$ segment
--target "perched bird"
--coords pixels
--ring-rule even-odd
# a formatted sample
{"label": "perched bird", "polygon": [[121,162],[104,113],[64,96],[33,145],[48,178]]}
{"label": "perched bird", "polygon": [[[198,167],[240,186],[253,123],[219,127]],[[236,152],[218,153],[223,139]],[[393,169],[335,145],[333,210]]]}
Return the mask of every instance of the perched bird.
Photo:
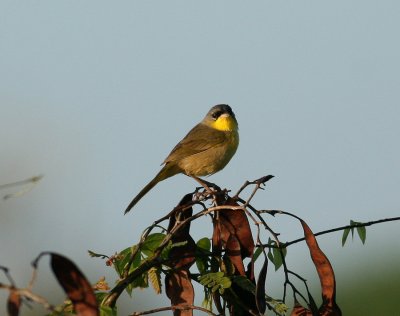
{"label": "perched bird", "polygon": [[159,182],[177,174],[181,173],[194,178],[199,181],[198,177],[210,175],[222,170],[228,163],[236,152],[239,143],[238,124],[234,114],[230,106],[225,104],[220,104],[211,108],[203,120],[194,127],[173,149],[163,163],[164,165],[160,171],[139,193],[132,201],[125,210],[125,214],[131,210],[145,194],[149,191]]}

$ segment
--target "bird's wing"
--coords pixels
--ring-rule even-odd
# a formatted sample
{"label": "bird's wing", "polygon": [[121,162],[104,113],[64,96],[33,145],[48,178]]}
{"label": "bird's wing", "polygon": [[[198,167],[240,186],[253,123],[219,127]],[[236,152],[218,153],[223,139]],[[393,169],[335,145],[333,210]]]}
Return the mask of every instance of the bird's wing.
{"label": "bird's wing", "polygon": [[199,123],[176,145],[168,156],[163,162],[166,163],[179,160],[186,157],[202,152],[219,145],[227,140],[226,132],[219,131],[204,124]]}

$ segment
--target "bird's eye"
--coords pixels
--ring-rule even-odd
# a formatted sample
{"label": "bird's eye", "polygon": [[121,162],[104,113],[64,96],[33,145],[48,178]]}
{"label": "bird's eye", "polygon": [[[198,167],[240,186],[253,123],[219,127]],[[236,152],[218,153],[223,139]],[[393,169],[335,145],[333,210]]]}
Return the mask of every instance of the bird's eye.
{"label": "bird's eye", "polygon": [[222,111],[217,111],[213,113],[212,116],[215,120],[216,119],[222,114]]}

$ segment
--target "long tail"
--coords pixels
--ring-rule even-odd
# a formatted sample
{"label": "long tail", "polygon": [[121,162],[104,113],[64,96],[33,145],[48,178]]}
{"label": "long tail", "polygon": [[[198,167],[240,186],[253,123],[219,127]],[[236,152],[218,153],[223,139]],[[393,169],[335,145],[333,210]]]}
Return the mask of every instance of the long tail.
{"label": "long tail", "polygon": [[131,202],[126,209],[124,213],[125,214],[129,212],[139,201],[142,197],[146,194],[159,182],[179,173],[179,170],[167,164],[160,171],[154,178],[154,179],[149,182],[137,195]]}

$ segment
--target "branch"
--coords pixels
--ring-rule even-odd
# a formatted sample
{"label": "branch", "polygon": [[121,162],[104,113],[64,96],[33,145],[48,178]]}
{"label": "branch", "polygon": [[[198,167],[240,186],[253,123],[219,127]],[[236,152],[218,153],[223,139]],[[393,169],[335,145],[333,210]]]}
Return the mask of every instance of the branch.
{"label": "branch", "polygon": [[[381,223],[395,221],[399,221],[400,217],[392,217],[394,218],[389,218],[372,221],[364,223],[358,223],[356,224],[343,226],[327,230],[322,231],[314,234],[316,236],[318,236],[334,232],[353,228],[370,226]],[[299,238],[295,240],[288,242],[282,244],[281,247],[287,247],[291,245],[305,240],[304,236],[303,238]],[[266,246],[268,245],[264,245],[262,246]]]}
{"label": "branch", "polygon": [[[288,268],[283,251],[284,249],[293,244],[300,242],[305,241],[305,237],[287,242],[280,242],[278,237],[280,234],[275,232],[271,229],[262,215],[267,214],[274,216],[277,214],[281,214],[293,217],[301,221],[299,217],[291,213],[279,210],[258,210],[250,204],[257,191],[263,188],[266,182],[274,177],[269,175],[254,181],[247,181],[232,198],[238,202],[238,206],[228,205],[218,205],[216,198],[216,194],[224,194],[225,198],[229,198],[227,189],[209,192],[205,191],[201,192],[196,191],[192,193],[192,201],[177,206],[171,212],[157,220],[143,231],[139,242],[136,246],[136,250],[132,253],[127,265],[125,265],[123,274],[115,286],[103,299],[101,306],[105,306],[114,307],[119,296],[126,288],[130,284],[138,277],[153,267],[161,267],[167,261],[160,258],[161,253],[168,245],[172,238],[181,228],[200,217],[207,215],[211,213],[218,214],[218,211],[227,209],[234,210],[242,210],[253,222],[257,229],[257,246],[265,248],[278,248],[280,252],[285,277],[283,302],[285,301],[286,293],[286,287],[290,286],[295,296],[300,296],[307,304],[311,308],[313,301],[305,280]],[[162,242],[154,251],[152,255],[143,261],[132,271],[132,262],[142,245],[153,229],[157,227],[161,228],[160,223],[168,219],[176,213],[186,210],[197,204],[203,209],[183,220],[177,220],[175,224],[165,236]],[[146,315],[171,310],[192,310],[196,309],[212,315],[216,315],[206,309],[190,305],[176,306],[162,307],[146,311],[138,312],[133,312],[132,316]],[[369,226],[380,223],[400,220],[400,217],[383,219],[366,223],[357,223],[323,231],[313,234],[317,236],[351,228]],[[310,301],[306,299],[290,280],[290,276],[295,276],[304,282]],[[260,238],[260,228],[261,226],[272,235],[277,245],[262,244]],[[250,185],[254,185],[253,190],[249,193],[249,197],[245,200],[239,197],[239,194]],[[204,203],[214,195],[212,206],[207,208]]]}
{"label": "branch", "polygon": [[[159,257],[162,251],[168,244],[171,239],[176,232],[188,223],[198,218],[208,214],[212,212],[229,209],[234,210],[238,209],[243,210],[243,206],[229,206],[223,205],[221,206],[216,206],[205,209],[178,223],[174,227],[166,236],[161,243],[152,256],[146,260],[141,264],[133,271],[128,274],[118,281],[117,285],[110,291],[102,301],[101,305],[104,306],[114,307],[117,299],[129,284],[133,282],[137,277],[151,268],[161,264],[162,260]],[[158,221],[154,222],[158,224]]]}
{"label": "branch", "polygon": [[30,184],[32,185],[28,186],[24,189],[15,193],[5,195],[3,198],[5,200],[10,199],[8,198],[18,197],[28,192],[33,189],[33,188],[43,177],[43,175],[37,175],[39,176],[34,176],[28,179],[23,180],[11,183],[1,184],[0,185],[0,190],[3,189],[11,188],[12,187],[26,185]]}
{"label": "branch", "polygon": [[46,309],[50,311],[55,311],[55,307],[51,304],[44,298],[34,293],[28,288],[22,289],[12,286],[0,283],[0,288],[15,292],[16,293],[20,296],[29,300],[37,303],[41,305]]}
{"label": "branch", "polygon": [[208,310],[204,308],[192,305],[187,305],[183,306],[171,306],[158,308],[146,311],[140,312],[135,312],[129,316],[137,316],[151,314],[160,312],[164,311],[173,310],[199,310],[212,316],[217,316],[219,315],[215,314]]}
{"label": "branch", "polygon": [[42,179],[43,177],[43,175],[37,175],[39,176],[34,176],[28,179],[23,180],[11,183],[1,184],[0,185],[0,189],[10,188],[11,187],[18,186],[31,183],[35,183]]}

